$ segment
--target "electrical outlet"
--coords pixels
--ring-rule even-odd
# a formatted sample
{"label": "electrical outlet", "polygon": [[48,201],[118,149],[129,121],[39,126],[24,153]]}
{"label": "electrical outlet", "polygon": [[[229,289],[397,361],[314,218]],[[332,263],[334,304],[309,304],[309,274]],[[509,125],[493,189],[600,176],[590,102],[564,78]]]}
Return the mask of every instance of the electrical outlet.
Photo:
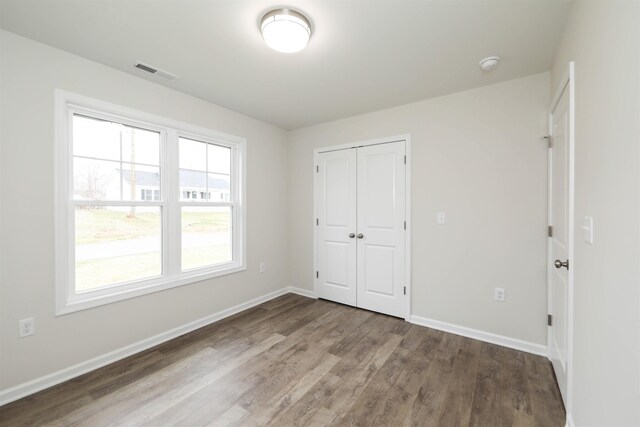
{"label": "electrical outlet", "polygon": [[495,288],[494,295],[495,300],[497,301],[504,302],[505,300],[505,289],[503,288]]}
{"label": "electrical outlet", "polygon": [[442,225],[446,224],[446,213],[444,212],[438,212],[436,216],[436,222],[438,225]]}
{"label": "electrical outlet", "polygon": [[260,273],[264,273],[266,270],[266,262],[261,262],[260,265]]}
{"label": "electrical outlet", "polygon": [[35,333],[35,325],[34,318],[29,318],[27,319],[23,319],[19,321],[19,335],[20,337],[24,337],[32,335]]}

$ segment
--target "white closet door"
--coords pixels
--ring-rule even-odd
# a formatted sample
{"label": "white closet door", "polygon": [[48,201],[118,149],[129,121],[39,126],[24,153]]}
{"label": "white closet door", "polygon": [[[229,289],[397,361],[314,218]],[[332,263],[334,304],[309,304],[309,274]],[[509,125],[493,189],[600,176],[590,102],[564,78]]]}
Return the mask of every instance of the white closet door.
{"label": "white closet door", "polygon": [[316,184],[317,208],[317,260],[318,264],[317,297],[355,306],[356,302],[356,241],[355,237],[356,229],[356,149],[349,149],[318,154],[318,168]]}
{"label": "white closet door", "polygon": [[357,289],[357,306],[363,308],[395,316],[404,317],[406,313],[406,302],[404,293],[405,279],[405,189],[406,183],[404,158],[405,154],[405,142],[392,143],[360,147],[357,153],[358,172],[357,181]]}

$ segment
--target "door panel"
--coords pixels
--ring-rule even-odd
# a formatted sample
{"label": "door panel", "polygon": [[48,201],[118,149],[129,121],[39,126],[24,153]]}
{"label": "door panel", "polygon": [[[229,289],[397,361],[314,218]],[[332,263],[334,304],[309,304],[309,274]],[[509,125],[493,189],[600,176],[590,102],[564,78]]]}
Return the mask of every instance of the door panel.
{"label": "door panel", "polygon": [[353,188],[350,187],[351,175],[356,166],[351,158],[335,158],[326,160],[323,165],[324,169],[326,203],[322,211],[326,220],[326,225],[333,227],[343,227],[353,224],[353,203],[349,202],[353,200]]}
{"label": "door panel", "polygon": [[348,237],[350,233],[356,233],[356,149],[350,149],[318,154],[318,169],[316,182],[317,210],[318,219],[317,232],[317,264],[318,270],[317,293],[319,297],[350,305],[356,306],[356,239]]}
{"label": "door panel", "polygon": [[362,234],[362,238],[358,238],[357,264],[357,306],[363,308],[404,318],[406,311],[404,291],[405,269],[405,232],[404,228],[405,212],[405,166],[404,162],[405,148],[404,142],[392,143],[360,147],[357,152],[358,169],[357,190],[357,232]]}
{"label": "door panel", "polygon": [[[572,219],[570,209],[570,202],[572,195],[570,172],[571,163],[570,134],[569,88],[566,87],[551,115],[551,129],[553,145],[551,151],[551,224],[553,228],[553,234],[550,247],[550,262],[569,260],[570,251]],[[549,287],[550,309],[553,321],[549,331],[549,356],[552,362],[562,397],[566,400],[567,379],[568,319],[569,272],[566,267],[557,268],[550,265],[551,270]]]}
{"label": "door panel", "polygon": [[370,244],[365,244],[363,257],[362,261],[366,277],[364,281],[365,293],[372,294],[378,294],[393,297],[395,293],[396,282],[394,276],[394,260],[395,248],[388,246],[382,246]]}
{"label": "door panel", "polygon": [[326,284],[345,288],[349,287],[349,266],[348,261],[350,258],[349,256],[350,244],[340,242],[326,241],[325,244],[326,265],[324,269],[326,272]]}
{"label": "door panel", "polygon": [[394,217],[396,205],[395,201],[396,169],[396,153],[391,152],[375,153],[363,154],[359,157],[359,162],[366,171],[358,177],[364,183],[360,187],[358,208],[364,214],[362,215],[369,227],[384,229],[394,229]]}

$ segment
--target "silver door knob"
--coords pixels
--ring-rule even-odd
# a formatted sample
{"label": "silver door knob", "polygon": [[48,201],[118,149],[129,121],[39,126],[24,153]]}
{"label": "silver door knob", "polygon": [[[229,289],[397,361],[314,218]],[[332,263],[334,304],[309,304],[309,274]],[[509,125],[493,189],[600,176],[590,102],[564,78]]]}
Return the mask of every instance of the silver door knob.
{"label": "silver door knob", "polygon": [[361,233],[358,233],[357,236],[358,239],[361,239],[365,236]]}
{"label": "silver door knob", "polygon": [[355,233],[350,233],[349,236],[349,238],[355,238],[356,234],[355,236]]}
{"label": "silver door knob", "polygon": [[567,269],[568,271],[569,267],[569,261],[567,260],[563,262],[564,261],[559,260],[555,260],[554,264],[555,268],[559,269],[563,267]]}

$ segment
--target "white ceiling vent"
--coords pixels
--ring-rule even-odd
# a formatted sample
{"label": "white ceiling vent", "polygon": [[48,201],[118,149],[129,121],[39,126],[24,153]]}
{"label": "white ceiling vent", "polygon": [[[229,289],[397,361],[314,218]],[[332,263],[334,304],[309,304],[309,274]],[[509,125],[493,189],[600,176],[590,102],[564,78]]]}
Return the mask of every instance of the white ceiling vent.
{"label": "white ceiling vent", "polygon": [[134,64],[134,68],[136,68],[143,71],[172,81],[178,79],[179,77],[166,71],[160,69],[144,63],[138,61]]}

